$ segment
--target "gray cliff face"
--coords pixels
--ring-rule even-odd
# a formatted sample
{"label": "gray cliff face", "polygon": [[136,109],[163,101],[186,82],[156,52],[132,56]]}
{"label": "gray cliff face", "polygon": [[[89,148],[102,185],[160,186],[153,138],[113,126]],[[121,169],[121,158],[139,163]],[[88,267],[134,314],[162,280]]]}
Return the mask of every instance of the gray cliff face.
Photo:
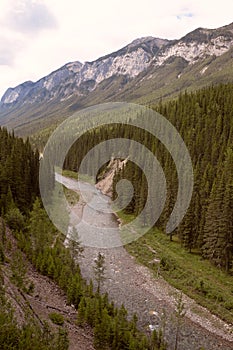
{"label": "gray cliff face", "polygon": [[154,64],[158,66],[163,64],[171,57],[180,57],[186,60],[189,64],[193,64],[200,60],[207,58],[209,56],[214,56],[218,57],[227,52],[233,45],[233,23],[231,25],[217,29],[207,29],[199,28],[188,34],[179,40],[173,42],[162,48],[154,60]]}
{"label": "gray cliff face", "polygon": [[167,40],[158,39],[150,37],[136,40],[124,48],[114,53],[99,59],[93,62],[86,62],[83,64],[79,62],[75,62],[69,63],[45,77],[34,83],[30,82],[25,83],[13,88],[8,89],[2,98],[1,105],[7,105],[19,103],[31,103],[56,99],[63,100],[69,98],[72,94],[81,95],[92,91],[104,80],[112,77],[121,75],[133,78],[146,69],[150,65],[156,54],[162,46],[167,44]]}
{"label": "gray cliff face", "polygon": [[3,103],[8,104],[10,104],[20,99],[23,99],[34,85],[35,84],[31,81],[28,81],[21,84],[14,88],[8,88],[2,98]]}
{"label": "gray cliff face", "polygon": [[0,107],[0,111],[6,111],[13,107],[24,106],[53,101],[60,102],[65,101],[74,96],[82,98],[87,96],[94,91],[103,82],[116,77],[125,77],[124,84],[125,84],[137,77],[140,73],[149,74],[151,67],[163,68],[165,65],[169,65],[173,59],[177,57],[183,60],[186,65],[192,65],[209,57],[218,57],[229,51],[233,46],[233,24],[216,29],[207,29],[199,28],[188,34],[179,40],[168,40],[150,37],[139,38],[134,41],[120,50],[95,60],[97,61],[81,63],[77,61],[69,63],[36,82],[29,81],[12,88],[7,89],[1,100]]}

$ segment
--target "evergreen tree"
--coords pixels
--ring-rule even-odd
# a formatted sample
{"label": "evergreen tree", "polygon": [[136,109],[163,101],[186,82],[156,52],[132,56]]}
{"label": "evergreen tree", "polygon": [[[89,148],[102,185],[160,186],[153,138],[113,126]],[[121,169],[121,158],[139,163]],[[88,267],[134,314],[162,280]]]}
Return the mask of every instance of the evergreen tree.
{"label": "evergreen tree", "polygon": [[94,262],[95,263],[94,268],[94,272],[95,278],[97,285],[97,291],[100,292],[100,289],[105,279],[105,259],[104,255],[99,252],[97,257]]}

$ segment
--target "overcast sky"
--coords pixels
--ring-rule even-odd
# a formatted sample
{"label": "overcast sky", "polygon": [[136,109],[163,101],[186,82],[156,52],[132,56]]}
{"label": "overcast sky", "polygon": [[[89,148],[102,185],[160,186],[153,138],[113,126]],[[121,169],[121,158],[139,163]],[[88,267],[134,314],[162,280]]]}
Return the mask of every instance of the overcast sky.
{"label": "overcast sky", "polygon": [[233,22],[233,0],[227,0],[216,1],[210,0],[144,0],[138,2],[135,0],[20,0],[0,0],[0,97],[8,87],[13,87],[27,80],[35,81],[48,74],[66,63],[77,60],[82,62],[94,60],[103,55],[117,50],[137,38],[145,36],[151,36],[171,39],[179,38],[197,27],[216,28]]}

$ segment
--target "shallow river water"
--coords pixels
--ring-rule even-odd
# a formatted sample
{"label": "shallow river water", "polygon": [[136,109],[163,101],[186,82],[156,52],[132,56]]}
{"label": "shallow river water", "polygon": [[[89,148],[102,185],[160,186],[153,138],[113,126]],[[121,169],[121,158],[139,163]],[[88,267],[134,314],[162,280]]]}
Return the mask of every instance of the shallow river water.
{"label": "shallow river water", "polygon": [[[101,292],[108,292],[110,300],[113,300],[115,304],[119,306],[123,303],[128,311],[130,318],[135,312],[138,317],[138,326],[146,332],[150,332],[150,329],[162,327],[164,330],[165,338],[168,344],[168,350],[174,350],[175,337],[177,320],[175,316],[175,295],[177,295],[177,290],[169,285],[162,277],[155,278],[147,268],[138,264],[135,260],[122,246],[115,248],[106,248],[114,242],[116,246],[120,239],[119,228],[119,224],[115,216],[108,212],[111,205],[111,201],[92,185],[85,183],[79,183],[75,180],[63,177],[59,177],[57,180],[63,183],[66,187],[78,192],[82,191],[84,198],[80,198],[80,202],[73,207],[70,220],[75,224],[80,235],[81,231],[81,240],[85,247],[84,252],[84,256],[80,261],[81,272],[87,280],[94,279],[93,269],[94,261],[100,251],[105,257],[106,270],[105,275],[106,279]],[[183,300],[185,306],[186,314],[182,321],[178,347],[179,350],[198,350],[202,349],[209,350],[233,350],[233,333],[230,332],[230,326],[226,324],[215,316],[210,314],[207,310],[198,305],[191,299],[184,295]],[[102,244],[105,248],[98,248]]]}

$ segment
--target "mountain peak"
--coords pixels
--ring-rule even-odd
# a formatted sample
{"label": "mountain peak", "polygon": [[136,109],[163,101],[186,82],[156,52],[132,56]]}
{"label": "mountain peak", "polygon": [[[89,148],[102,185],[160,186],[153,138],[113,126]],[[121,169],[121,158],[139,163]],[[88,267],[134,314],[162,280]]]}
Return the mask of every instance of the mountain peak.
{"label": "mountain peak", "polygon": [[[174,62],[179,62],[179,66],[176,73],[172,68],[173,77],[180,77],[188,66],[190,71],[192,65],[200,64],[210,58],[211,62],[229,51],[233,46],[233,22],[229,25],[215,29],[198,28],[182,37],[180,40],[169,40],[148,36],[135,39],[129,44],[119,50],[99,58],[95,61],[82,63],[78,61],[70,62],[34,83],[29,81],[19,85],[14,88],[8,88],[2,98],[0,107],[0,123],[4,125],[3,121],[7,119],[10,114],[14,112],[14,123],[18,123],[16,115],[23,115],[25,112],[20,112],[20,108],[31,111],[32,116],[37,115],[32,109],[38,108],[40,112],[47,103],[58,106],[61,103],[67,103],[67,106],[72,106],[72,101],[76,101],[72,111],[76,108],[100,102],[109,101],[116,99],[124,93],[128,93],[128,89],[133,89],[135,92],[139,84],[148,82],[148,88],[152,89],[151,84],[152,79],[160,80],[162,76],[166,81],[167,86],[171,82],[166,80],[168,75],[164,73],[168,67],[172,67]],[[208,70],[208,64],[203,63],[198,72],[203,76],[207,74]],[[132,93],[135,98],[140,98],[139,95]],[[154,68],[159,72],[153,75]],[[233,59],[230,54],[228,59]]]}
{"label": "mountain peak", "polygon": [[172,42],[162,48],[158,55],[155,59],[155,64],[159,66],[165,63],[169,58],[173,56],[184,58],[190,65],[209,56],[220,56],[229,50],[233,45],[233,37],[232,24],[215,29],[198,28],[187,34],[180,39]]}
{"label": "mountain peak", "polygon": [[134,40],[129,44],[131,45],[136,45],[149,41],[154,40],[155,38],[151,36],[146,36],[148,37],[144,37],[138,38]]}

